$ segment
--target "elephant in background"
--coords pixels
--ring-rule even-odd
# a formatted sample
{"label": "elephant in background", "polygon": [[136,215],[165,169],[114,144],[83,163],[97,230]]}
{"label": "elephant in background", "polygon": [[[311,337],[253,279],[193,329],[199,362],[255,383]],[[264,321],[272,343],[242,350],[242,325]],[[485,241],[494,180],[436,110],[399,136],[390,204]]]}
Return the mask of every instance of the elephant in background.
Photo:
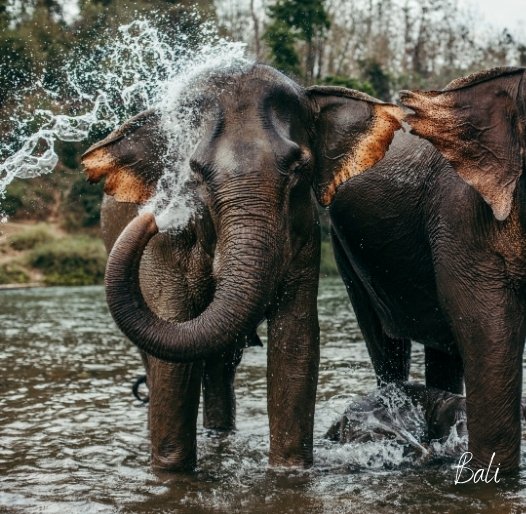
{"label": "elephant in background", "polygon": [[517,470],[520,458],[522,359],[526,329],[526,180],[523,174],[525,163],[526,80],[523,68],[498,68],[456,80],[441,91],[401,93],[402,103],[415,112],[407,118],[413,133],[397,132],[386,157],[365,174],[353,178],[339,188],[330,207],[336,258],[368,347],[379,382],[405,382],[409,374],[411,340],[425,344],[426,386],[461,394],[465,378],[469,448],[478,467],[487,467],[495,451],[494,463],[503,471]]}
{"label": "elephant in background", "polygon": [[268,404],[271,465],[304,467],[312,465],[314,409],[319,360],[319,333],[317,309],[320,240],[317,212],[312,190],[321,204],[328,205],[342,182],[367,170],[384,156],[404,114],[400,108],[351,90],[334,87],[303,88],[270,67],[255,64],[243,70],[212,74],[199,94],[205,112],[201,134],[190,161],[192,172],[188,190],[195,200],[195,214],[184,229],[159,233],[153,214],[137,214],[137,207],[154,193],[167,147],[157,112],[147,112],[136,117],[87,151],[82,160],[91,182],[106,177],[103,213],[103,235],[110,254],[106,276],[107,299],[110,311],[120,329],[142,352],[149,388],[149,421],[153,468],[172,471],[191,469],[196,465],[196,420],[202,383],[206,427],[228,429],[234,428],[235,404],[233,382],[243,345],[255,339],[256,326],[264,319],[268,319]]}

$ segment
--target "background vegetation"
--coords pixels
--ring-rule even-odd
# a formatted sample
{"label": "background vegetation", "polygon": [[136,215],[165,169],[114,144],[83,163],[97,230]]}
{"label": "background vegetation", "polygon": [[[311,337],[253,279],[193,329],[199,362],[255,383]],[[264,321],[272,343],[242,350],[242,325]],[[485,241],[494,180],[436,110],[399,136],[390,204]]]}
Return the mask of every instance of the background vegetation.
{"label": "background vegetation", "polygon": [[[399,89],[444,87],[450,79],[484,68],[501,65],[526,65],[526,46],[507,30],[491,29],[456,0],[218,0],[214,2],[190,0],[77,0],[0,0],[0,137],[9,138],[8,119],[20,100],[16,93],[40,77],[49,88],[61,81],[62,65],[72,48],[87,48],[98,43],[102,30],[116,30],[118,26],[136,18],[138,13],[163,12],[163,30],[185,30],[190,36],[195,28],[186,13],[198,7],[204,20],[212,20],[219,26],[222,34],[247,43],[250,53],[259,61],[271,63],[304,84],[322,83],[352,87],[389,101]],[[63,143],[59,149],[61,159],[58,172],[38,179],[13,182],[0,206],[14,222],[48,222],[54,229],[37,226],[0,245],[0,283],[29,281],[36,276],[47,283],[83,284],[101,281],[104,264],[102,245],[95,241],[103,186],[88,185],[79,171],[79,157],[90,141],[85,144]],[[324,240],[322,273],[335,273],[336,269],[328,243],[328,218],[322,213]],[[24,98],[29,106],[34,99]]]}

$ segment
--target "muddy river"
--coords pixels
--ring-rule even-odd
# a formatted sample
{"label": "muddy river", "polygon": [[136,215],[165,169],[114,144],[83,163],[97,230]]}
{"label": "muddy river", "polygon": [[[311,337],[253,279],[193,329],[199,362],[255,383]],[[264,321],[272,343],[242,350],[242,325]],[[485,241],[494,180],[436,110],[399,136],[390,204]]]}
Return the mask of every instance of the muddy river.
{"label": "muddy river", "polygon": [[[342,445],[326,441],[322,435],[351,399],[361,397],[376,386],[365,345],[340,280],[323,279],[319,301],[322,336],[321,367],[315,426],[315,466],[309,471],[286,471],[267,468],[268,434],[266,411],[266,356],[264,347],[247,349],[237,377],[238,412],[237,431],[227,436],[198,430],[199,466],[194,474],[158,477],[150,471],[145,407],[131,396],[131,383],[142,371],[137,351],[116,329],[106,309],[103,287],[32,289],[0,292],[0,513],[151,513],[254,512],[362,513],[526,512],[526,466],[515,479],[504,479],[497,485],[454,485],[456,459],[448,458],[419,459],[407,454],[399,443],[389,441]],[[412,378],[423,379],[423,350],[418,344],[413,347]],[[526,450],[521,460],[526,464]]]}

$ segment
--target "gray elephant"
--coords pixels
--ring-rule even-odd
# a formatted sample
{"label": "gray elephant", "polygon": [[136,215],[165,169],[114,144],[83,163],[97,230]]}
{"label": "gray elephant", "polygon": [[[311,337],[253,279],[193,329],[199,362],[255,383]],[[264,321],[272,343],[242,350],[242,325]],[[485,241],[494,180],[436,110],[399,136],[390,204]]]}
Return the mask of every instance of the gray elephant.
{"label": "gray elephant", "polygon": [[401,102],[415,112],[408,119],[414,134],[398,132],[385,158],[368,172],[350,180],[339,188],[330,207],[335,253],[379,380],[383,382],[402,382],[408,379],[411,340],[425,344],[426,385],[454,393],[462,393],[465,378],[469,450],[474,454],[472,465],[487,468],[495,451],[493,462],[503,472],[517,469],[520,459],[522,359],[526,329],[526,232],[524,158],[525,154],[526,86],[525,70],[521,68],[498,68],[454,81],[442,91],[403,93]]}
{"label": "gray elephant", "polygon": [[201,384],[204,392],[205,426],[230,430],[234,425],[235,402],[233,382],[242,347],[254,338],[256,327],[264,319],[268,319],[268,409],[270,429],[270,465],[309,467],[312,463],[314,408],[319,359],[319,331],[316,305],[319,269],[319,231],[316,205],[311,196],[313,188],[319,201],[325,204],[344,181],[367,170],[384,156],[404,114],[399,107],[347,89],[323,87],[303,88],[268,66],[254,65],[239,71],[212,74],[198,95],[205,114],[201,134],[190,161],[193,176],[187,187],[196,205],[196,213],[185,228],[177,232],[158,232],[153,214],[137,215],[137,206],[145,202],[155,189],[166,148],[157,113],[149,111],[135,118],[86,152],[82,161],[92,182],[106,177],[105,193],[115,198],[106,198],[102,212],[104,240],[111,250],[106,275],[107,303],[118,326],[142,351],[150,393],[149,420],[154,468],[173,471],[193,468],[196,462],[196,421]]}

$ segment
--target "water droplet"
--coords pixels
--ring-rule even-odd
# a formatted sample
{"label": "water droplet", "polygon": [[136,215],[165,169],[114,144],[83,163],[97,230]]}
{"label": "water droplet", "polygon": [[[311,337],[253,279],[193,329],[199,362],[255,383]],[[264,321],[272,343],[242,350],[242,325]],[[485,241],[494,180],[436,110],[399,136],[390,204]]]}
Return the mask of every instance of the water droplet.
{"label": "water droplet", "polygon": [[[211,73],[218,70],[238,71],[251,63],[245,58],[245,45],[220,38],[213,24],[200,24],[199,34],[192,34],[192,39],[183,33],[168,37],[146,19],[140,19],[120,27],[117,34],[103,36],[99,39],[110,42],[99,46],[86,53],[78,49],[71,55],[61,75],[67,77],[65,83],[55,85],[53,90],[44,86],[40,78],[30,88],[19,92],[17,98],[19,106],[10,118],[12,139],[0,143],[0,158],[5,157],[0,164],[0,201],[4,197],[7,186],[16,178],[32,178],[52,172],[59,160],[54,147],[57,141],[84,141],[94,134],[114,129],[130,116],[147,109],[159,110],[169,144],[164,160],[164,169],[155,194],[143,209],[155,213],[160,230],[185,225],[194,211],[184,187],[189,177],[188,160],[197,142],[198,128],[188,129],[196,125],[196,102],[198,86]],[[30,95],[38,104],[49,106],[44,109],[27,105],[25,100]],[[74,105],[69,112],[64,112],[67,105]]]}

